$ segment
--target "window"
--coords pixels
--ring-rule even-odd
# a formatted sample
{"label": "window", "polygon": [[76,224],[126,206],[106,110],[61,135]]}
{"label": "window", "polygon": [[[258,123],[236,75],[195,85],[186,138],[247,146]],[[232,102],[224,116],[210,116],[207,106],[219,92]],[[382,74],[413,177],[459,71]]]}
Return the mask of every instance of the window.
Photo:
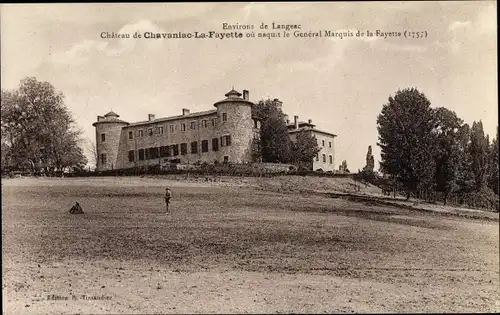
{"label": "window", "polygon": [[186,131],[186,125],[187,124],[183,123],[181,125],[181,130],[182,132]]}
{"label": "window", "polygon": [[230,135],[226,135],[221,137],[221,147],[226,146],[230,146],[231,144],[231,137]]}
{"label": "window", "polygon": [[172,135],[175,131],[175,125],[171,124],[170,126],[169,124],[169,131]]}
{"label": "window", "polygon": [[148,149],[149,152],[148,156],[149,154],[149,159],[157,159],[159,156],[158,152],[158,148],[157,147],[153,147]]}
{"label": "window", "polygon": [[145,150],[145,158],[146,160],[150,159],[150,149],[148,148],[146,149]]}
{"label": "window", "polygon": [[216,118],[212,118],[212,126],[215,127],[216,125]]}
{"label": "window", "polygon": [[159,156],[161,157],[165,157],[167,156],[168,148],[167,146],[161,146],[159,149]]}
{"label": "window", "polygon": [[164,129],[163,126],[159,126],[158,128],[157,126],[157,133],[159,134],[163,134],[164,133]]}
{"label": "window", "polygon": [[326,156],[324,153],[322,156],[323,163],[326,163]]}
{"label": "window", "polygon": [[329,141],[329,142],[329,146],[331,149],[332,145],[331,141]]}
{"label": "window", "polygon": [[319,161],[319,153],[317,153],[316,156],[316,161]]}
{"label": "window", "polygon": [[255,140],[259,140],[260,138],[260,132],[256,131],[254,131],[253,134],[253,139]]}
{"label": "window", "polygon": [[101,142],[104,142],[105,140],[105,135],[103,132],[101,135]]}
{"label": "window", "polygon": [[218,151],[219,147],[218,138],[213,138],[212,141],[212,147],[213,151]]}
{"label": "window", "polygon": [[134,132],[130,131],[128,133],[128,138],[129,140],[133,139],[133,133]]}
{"label": "window", "polygon": [[191,142],[191,153],[193,154],[197,154],[198,152],[198,143],[196,142]]}
{"label": "window", "polygon": [[223,159],[224,159],[224,163],[228,163],[229,161],[229,157],[228,156],[224,156]]}
{"label": "window", "polygon": [[222,113],[222,120],[223,122],[227,121],[227,113]]}
{"label": "window", "polygon": [[129,162],[133,162],[134,160],[135,154],[134,150],[130,150],[129,152],[128,150],[128,154]]}
{"label": "window", "polygon": [[207,128],[207,124],[208,126],[207,121],[207,120],[202,120],[202,128]]}
{"label": "window", "polygon": [[202,152],[208,152],[208,140],[202,140]]}
{"label": "window", "polygon": [[148,134],[149,136],[153,136],[153,128],[148,128]]}
{"label": "window", "polygon": [[173,154],[171,155],[175,156],[178,156],[179,154],[179,145],[177,144],[173,145],[172,146]]}
{"label": "window", "polygon": [[139,157],[139,160],[145,160],[145,158],[144,149],[139,149],[138,153]]}
{"label": "window", "polygon": [[181,155],[186,155],[187,153],[187,143],[181,143],[181,147],[180,145],[181,151]]}
{"label": "window", "polygon": [[190,124],[190,129],[194,129],[192,130],[196,129],[196,121],[192,121]]}
{"label": "window", "polygon": [[329,155],[329,163],[332,164],[333,164],[333,159],[332,155]]}
{"label": "window", "polygon": [[322,146],[325,146],[325,142],[326,141],[322,140]]}
{"label": "window", "polygon": [[138,137],[143,137],[143,130],[141,129],[139,130],[138,131]]}
{"label": "window", "polygon": [[107,157],[105,153],[102,153],[101,156],[101,162],[104,166],[107,162]]}

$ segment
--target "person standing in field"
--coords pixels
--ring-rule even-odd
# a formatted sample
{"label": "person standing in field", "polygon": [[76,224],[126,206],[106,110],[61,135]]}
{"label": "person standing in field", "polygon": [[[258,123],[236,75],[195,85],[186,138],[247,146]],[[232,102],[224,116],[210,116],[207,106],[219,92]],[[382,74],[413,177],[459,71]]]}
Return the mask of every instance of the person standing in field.
{"label": "person standing in field", "polygon": [[166,189],[164,198],[166,206],[166,214],[171,214],[169,207],[170,200],[172,196],[172,193],[168,187]]}

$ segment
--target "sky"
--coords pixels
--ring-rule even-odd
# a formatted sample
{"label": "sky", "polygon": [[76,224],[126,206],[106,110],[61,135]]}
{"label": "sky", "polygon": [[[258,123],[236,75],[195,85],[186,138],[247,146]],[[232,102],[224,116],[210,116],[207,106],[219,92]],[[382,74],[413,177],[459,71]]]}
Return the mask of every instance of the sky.
{"label": "sky", "polygon": [[[145,121],[151,112],[158,118],[182,114],[182,108],[189,108],[192,112],[210,110],[233,86],[237,91],[250,90],[250,101],[279,98],[283,103],[283,111],[291,117],[298,115],[300,120],[312,119],[317,128],[337,135],[335,161],[337,167],[345,159],[351,171],[364,168],[367,147],[372,145],[375,161],[380,160],[376,119],[383,106],[398,89],[414,87],[427,96],[433,107],[445,107],[453,111],[467,123],[482,120],[485,132],[494,138],[498,122],[496,1],[419,2],[382,2],[248,3],[45,4],[1,5],[1,89],[16,89],[23,78],[30,77],[49,82],[66,96],[66,103],[86,139],[95,141],[95,130],[92,124],[98,116],[113,110],[126,122]],[[198,39],[123,39],[101,38],[101,32],[128,34],[187,32],[232,32],[222,28],[223,23],[254,26],[253,33],[283,31],[259,29],[262,23],[270,26],[274,23],[300,25],[300,32],[336,31],[365,32],[364,37],[295,37],[292,29],[288,38]],[[420,38],[366,36],[366,30],[386,32],[418,32],[427,36]]]}

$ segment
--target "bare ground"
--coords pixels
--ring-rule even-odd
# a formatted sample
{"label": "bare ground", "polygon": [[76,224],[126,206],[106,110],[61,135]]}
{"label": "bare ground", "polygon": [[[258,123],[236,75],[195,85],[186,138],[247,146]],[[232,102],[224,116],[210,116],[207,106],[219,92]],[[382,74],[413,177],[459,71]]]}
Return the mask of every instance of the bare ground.
{"label": "bare ground", "polygon": [[[313,195],[307,197],[259,190],[242,182],[240,186],[145,178],[94,178],[88,179],[15,179],[2,181],[3,310],[5,314],[168,313],[293,313],[452,312],[495,312],[499,304],[499,239],[498,221],[456,216],[437,216],[425,212]],[[173,189],[173,216],[163,215],[162,194],[166,184]],[[68,210],[76,200],[82,205],[85,215],[69,215]],[[50,300],[49,295],[56,295],[69,300]]]}

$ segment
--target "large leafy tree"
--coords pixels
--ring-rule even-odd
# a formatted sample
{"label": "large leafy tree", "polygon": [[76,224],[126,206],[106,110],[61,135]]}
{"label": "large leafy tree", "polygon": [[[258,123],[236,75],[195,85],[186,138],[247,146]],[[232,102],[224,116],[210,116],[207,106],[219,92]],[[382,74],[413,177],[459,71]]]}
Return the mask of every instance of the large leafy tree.
{"label": "large leafy tree", "polygon": [[494,191],[498,196],[499,192],[499,154],[498,131],[498,126],[497,128],[497,133],[495,138],[493,139],[490,150],[490,169],[488,181],[488,187]]}
{"label": "large leafy tree", "polygon": [[464,124],[457,130],[457,147],[458,161],[457,178],[456,182],[458,186],[458,190],[463,196],[463,194],[472,192],[474,189],[474,178],[472,170],[472,160],[469,148],[471,140],[471,129],[468,124]]}
{"label": "large leafy tree", "polygon": [[458,188],[457,181],[459,170],[459,160],[460,156],[459,145],[460,136],[459,132],[463,122],[455,113],[445,108],[441,108],[434,109],[433,114],[435,122],[435,127],[433,131],[435,138],[435,161],[436,165],[435,174],[435,186],[436,190],[443,193],[443,201],[446,206],[448,195]]}
{"label": "large leafy tree", "polygon": [[28,167],[35,172],[43,168],[48,171],[61,171],[69,167],[82,167],[87,161],[80,146],[80,140],[81,132],[75,128],[75,123],[64,102],[64,95],[57,91],[49,82],[41,82],[33,78],[25,78],[21,83],[18,89],[10,91],[2,90],[1,109],[2,147],[7,149],[9,163],[15,168],[24,168]]}
{"label": "large leafy tree", "polygon": [[312,169],[312,162],[317,153],[320,151],[316,137],[313,136],[305,130],[302,130],[297,133],[295,142],[292,143],[292,152],[293,162],[297,165],[307,169]]}
{"label": "large leafy tree", "polygon": [[488,172],[489,162],[489,142],[488,137],[485,137],[483,126],[481,121],[477,122],[473,122],[471,130],[470,137],[469,151],[471,159],[471,169],[474,177],[474,190],[477,192],[481,191],[486,185]]}
{"label": "large leafy tree", "polygon": [[252,108],[254,117],[255,115],[261,122],[261,143],[260,147],[262,160],[265,162],[280,163],[287,163],[293,161],[292,150],[292,144],[285,121],[285,116],[281,110],[270,100],[262,100]]}
{"label": "large leafy tree", "polygon": [[379,135],[379,140],[378,144],[381,148],[381,171],[391,175],[403,185],[409,199],[411,192],[421,189],[431,187],[433,180],[435,167],[433,162],[434,148],[432,131],[434,123],[430,102],[423,93],[414,88],[397,91],[394,97],[389,97],[389,101],[383,108],[377,119],[377,127]]}

